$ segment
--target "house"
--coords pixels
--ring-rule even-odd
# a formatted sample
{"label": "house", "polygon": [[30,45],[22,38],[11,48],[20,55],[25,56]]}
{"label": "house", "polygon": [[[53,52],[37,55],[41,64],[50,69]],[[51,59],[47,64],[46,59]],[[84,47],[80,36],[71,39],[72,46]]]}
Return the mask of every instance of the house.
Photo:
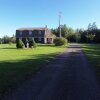
{"label": "house", "polygon": [[25,43],[26,38],[29,42],[30,41],[34,39],[35,42],[38,43],[53,43],[54,37],[55,37],[47,27],[46,25],[46,27],[42,27],[34,28],[36,27],[30,28],[20,28],[16,30],[16,41],[18,41],[20,39]]}

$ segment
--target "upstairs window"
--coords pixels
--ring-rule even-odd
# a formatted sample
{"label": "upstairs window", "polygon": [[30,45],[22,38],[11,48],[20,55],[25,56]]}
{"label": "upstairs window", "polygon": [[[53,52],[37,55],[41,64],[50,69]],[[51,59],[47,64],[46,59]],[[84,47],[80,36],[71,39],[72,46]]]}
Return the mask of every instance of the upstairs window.
{"label": "upstairs window", "polygon": [[29,35],[32,35],[32,31],[29,31]]}
{"label": "upstairs window", "polygon": [[22,35],[22,31],[20,31],[20,35]]}
{"label": "upstairs window", "polygon": [[39,31],[39,35],[41,35],[41,31]]}

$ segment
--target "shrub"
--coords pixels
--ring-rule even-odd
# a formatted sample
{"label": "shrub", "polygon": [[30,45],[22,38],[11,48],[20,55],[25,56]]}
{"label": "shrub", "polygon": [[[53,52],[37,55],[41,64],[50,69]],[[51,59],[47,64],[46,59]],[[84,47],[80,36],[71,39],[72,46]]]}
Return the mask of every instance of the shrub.
{"label": "shrub", "polygon": [[12,42],[9,42],[10,47],[12,44]]}
{"label": "shrub", "polygon": [[29,42],[27,38],[23,38],[23,42],[25,46],[26,48],[27,46],[28,41]]}
{"label": "shrub", "polygon": [[68,44],[67,43],[67,39],[60,37],[62,38],[58,37],[54,39],[54,42],[55,46],[60,46]]}
{"label": "shrub", "polygon": [[22,40],[19,39],[16,44],[16,47],[19,48],[24,48],[24,44]]}
{"label": "shrub", "polygon": [[35,47],[37,46],[34,40],[30,41],[29,42],[29,47],[33,48],[37,48]]}

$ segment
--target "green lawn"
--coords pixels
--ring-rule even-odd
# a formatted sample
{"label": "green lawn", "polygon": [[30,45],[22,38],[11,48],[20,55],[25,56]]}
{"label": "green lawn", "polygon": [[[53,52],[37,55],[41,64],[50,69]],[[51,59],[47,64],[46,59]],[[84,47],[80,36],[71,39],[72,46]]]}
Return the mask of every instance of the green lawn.
{"label": "green lawn", "polygon": [[41,45],[39,44],[37,48],[33,49],[16,49],[15,45],[11,45],[11,46],[7,44],[5,45],[0,44],[0,97],[2,97],[7,94],[13,89],[17,86],[21,84],[24,80],[28,79],[33,75],[41,68],[45,66],[50,60],[55,58],[55,56],[63,51],[65,47],[56,47],[53,45],[45,45],[41,44]]}
{"label": "green lawn", "polygon": [[93,68],[95,71],[97,76],[100,78],[100,44],[84,44],[83,43],[82,48],[84,51],[86,55],[89,60],[89,61],[93,67]]}

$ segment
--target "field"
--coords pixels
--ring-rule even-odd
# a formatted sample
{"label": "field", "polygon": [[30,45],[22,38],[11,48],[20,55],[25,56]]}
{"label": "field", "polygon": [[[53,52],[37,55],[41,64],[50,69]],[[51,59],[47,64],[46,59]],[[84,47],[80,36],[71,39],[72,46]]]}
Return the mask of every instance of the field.
{"label": "field", "polygon": [[98,78],[100,79],[100,44],[84,44],[83,46],[82,44],[82,49],[83,49],[86,55],[89,60],[89,61],[93,67],[93,68],[95,71]]}
{"label": "field", "polygon": [[3,96],[8,94],[11,90],[15,88],[19,85],[24,81],[28,79],[34,75],[39,69],[44,67],[49,61],[55,58],[55,56],[63,51],[65,47],[56,47],[53,45],[42,45],[44,44],[40,45],[40,43],[37,48],[33,49],[16,49],[16,46],[12,44],[13,45],[6,44],[4,45],[0,44],[0,97],[4,97]]}

